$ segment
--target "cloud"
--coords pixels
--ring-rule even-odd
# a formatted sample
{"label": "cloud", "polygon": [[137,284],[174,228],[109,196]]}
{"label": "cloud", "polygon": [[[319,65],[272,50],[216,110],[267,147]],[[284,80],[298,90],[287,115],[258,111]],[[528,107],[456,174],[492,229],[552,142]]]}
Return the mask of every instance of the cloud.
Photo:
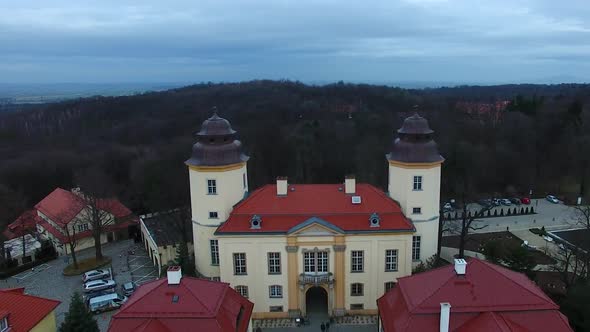
{"label": "cloud", "polygon": [[[23,0],[0,2],[0,12],[9,14],[0,16],[0,53],[4,62],[0,69],[0,81],[60,81],[64,76],[75,81],[199,80],[235,80],[259,78],[290,78],[304,80],[390,80],[390,71],[400,80],[432,80],[511,81],[526,78],[578,74],[589,68],[581,59],[590,55],[590,10],[585,1],[571,0],[557,4],[554,0],[503,0],[485,1],[463,0],[348,1],[342,0],[213,1],[105,0],[89,3],[61,0]],[[113,63],[125,68],[114,70]]]}

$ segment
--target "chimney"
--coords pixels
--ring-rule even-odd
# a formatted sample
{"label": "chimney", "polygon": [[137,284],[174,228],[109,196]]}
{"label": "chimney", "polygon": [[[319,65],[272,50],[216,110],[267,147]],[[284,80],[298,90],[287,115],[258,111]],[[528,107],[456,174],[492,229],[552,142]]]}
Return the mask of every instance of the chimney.
{"label": "chimney", "polygon": [[287,196],[288,188],[288,178],[286,177],[277,177],[276,180],[277,192],[277,196]]}
{"label": "chimney", "polygon": [[170,266],[167,271],[167,275],[168,285],[179,285],[182,277],[181,268],[180,266]]}
{"label": "chimney", "polygon": [[441,310],[440,313],[440,321],[439,332],[448,332],[449,330],[450,318],[450,311],[451,307],[450,303],[446,302],[444,303],[440,303]]}
{"label": "chimney", "polygon": [[454,268],[457,275],[465,275],[466,273],[466,268],[467,262],[464,260],[466,259],[454,259]]}
{"label": "chimney", "polygon": [[347,175],[345,178],[345,193],[348,194],[355,194],[356,190],[356,183],[355,176],[353,175]]}

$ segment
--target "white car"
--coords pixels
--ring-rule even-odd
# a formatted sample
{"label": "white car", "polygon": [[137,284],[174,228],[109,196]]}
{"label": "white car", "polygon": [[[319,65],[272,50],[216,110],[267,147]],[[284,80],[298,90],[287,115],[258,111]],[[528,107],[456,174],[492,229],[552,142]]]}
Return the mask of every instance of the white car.
{"label": "white car", "polygon": [[89,292],[107,289],[116,287],[116,282],[113,280],[94,280],[87,282],[84,286],[84,292],[88,293]]}
{"label": "white car", "polygon": [[83,282],[85,283],[89,281],[101,279],[106,279],[110,278],[111,275],[110,270],[106,269],[99,269],[95,270],[89,271],[83,274]]}
{"label": "white car", "polygon": [[553,238],[549,236],[543,236],[543,239],[547,241],[548,242],[553,242]]}
{"label": "white car", "polygon": [[555,196],[551,195],[547,195],[546,198],[548,201],[553,203],[558,205],[559,201]]}

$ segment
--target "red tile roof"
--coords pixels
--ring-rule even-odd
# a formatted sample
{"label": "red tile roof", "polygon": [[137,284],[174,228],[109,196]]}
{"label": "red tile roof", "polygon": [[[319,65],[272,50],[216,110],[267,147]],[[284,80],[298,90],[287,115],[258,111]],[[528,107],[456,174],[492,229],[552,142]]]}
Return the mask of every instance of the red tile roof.
{"label": "red tile roof", "polygon": [[[310,184],[308,185],[290,185],[286,196],[276,196],[276,185],[267,185],[257,190],[244,200],[235,206],[227,221],[218,228],[217,234],[248,233],[285,233],[312,218],[316,218],[344,232],[409,231],[415,230],[412,223],[404,216],[398,204],[379,189],[367,184],[357,184],[355,196],[361,196],[361,204],[355,204],[351,203],[351,195],[344,193],[344,184]],[[262,221],[260,229],[250,229],[250,221],[253,215],[259,215]],[[373,212],[380,216],[380,227],[370,227],[369,218]]]}
{"label": "red tile roof", "polygon": [[0,312],[8,312],[8,321],[12,331],[17,332],[22,332],[29,331],[56,308],[60,303],[60,301],[53,300],[24,294],[24,288],[19,288],[15,289],[8,289],[0,290]]}
{"label": "red tile roof", "polygon": [[[81,212],[86,205],[83,199],[70,191],[59,188],[57,188],[47,196],[34,207],[53,221],[62,226],[68,223]],[[109,212],[114,215],[115,218],[121,218],[129,216],[133,213],[119,201],[116,199],[100,199],[97,203],[99,209]]]}
{"label": "red tile roof", "polygon": [[[169,285],[166,278],[154,281],[141,285],[119,312],[114,315],[109,326],[109,331],[139,331],[146,332],[185,331],[194,330],[197,325],[198,330],[212,332],[233,331],[246,332],[254,304],[242,297],[226,283],[216,282],[195,278],[183,277],[179,285]],[[172,300],[174,296],[178,296],[178,300],[175,304]],[[238,322],[240,316],[239,327],[235,326]]]}
{"label": "red tile roof", "polygon": [[10,240],[32,232],[35,230],[35,226],[38,220],[37,210],[32,209],[25,212],[18,217],[15,221],[8,225],[7,229],[3,233],[6,238]]}
{"label": "red tile roof", "polygon": [[399,278],[397,286],[377,301],[385,332],[405,332],[438,330],[440,313],[440,303],[448,301],[451,305],[450,331],[456,332],[471,331],[556,331],[572,331],[566,318],[558,311],[559,307],[524,275],[472,257],[468,262],[465,276],[460,276],[456,274],[452,265],[407,277]]}

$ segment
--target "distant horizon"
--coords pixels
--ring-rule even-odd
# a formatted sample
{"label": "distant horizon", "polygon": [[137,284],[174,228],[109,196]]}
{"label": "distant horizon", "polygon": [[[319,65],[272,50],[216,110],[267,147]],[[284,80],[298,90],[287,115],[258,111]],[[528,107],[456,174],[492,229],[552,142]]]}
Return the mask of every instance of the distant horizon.
{"label": "distant horizon", "polygon": [[11,83],[87,82],[91,83],[166,82],[239,82],[262,78],[308,82],[363,82],[374,84],[417,82],[421,85],[442,83],[490,85],[520,83],[590,82],[590,8],[586,0],[559,2],[552,0],[499,0],[476,3],[468,0],[449,0],[335,1],[282,1],[254,0],[237,4],[232,1],[154,1],[105,0],[91,3],[65,0],[0,1],[0,12],[11,13],[0,17],[0,81]]}

